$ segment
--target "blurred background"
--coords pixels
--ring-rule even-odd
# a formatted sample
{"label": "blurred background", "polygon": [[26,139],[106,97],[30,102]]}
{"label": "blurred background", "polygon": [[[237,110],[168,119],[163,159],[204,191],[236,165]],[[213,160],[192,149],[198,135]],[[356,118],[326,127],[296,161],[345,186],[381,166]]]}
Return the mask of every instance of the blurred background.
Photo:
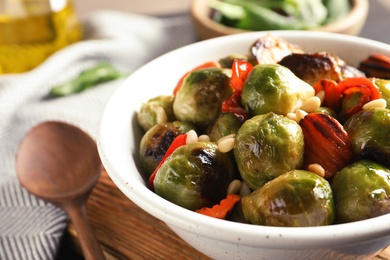
{"label": "blurred background", "polygon": [[[186,16],[191,17],[190,7],[195,6],[191,0],[146,0],[140,1],[134,0],[35,0],[0,0],[0,74],[17,73],[27,71],[37,66],[53,53],[66,46],[82,39],[82,28],[77,22],[89,14],[99,10],[109,10],[120,11],[124,13],[133,13],[159,17]],[[390,0],[369,0],[369,9],[367,18],[359,36],[383,42],[390,44],[390,36],[387,32],[390,24]],[[200,39],[215,37],[220,35],[209,34],[207,26],[200,30],[205,30],[209,37],[203,37],[199,32],[198,19],[194,26],[194,35],[198,34]],[[359,32],[361,23],[357,17],[357,21],[347,22],[348,27],[359,24]],[[194,0],[198,3],[209,3],[205,0]],[[205,8],[194,8],[203,10]],[[209,17],[204,19],[209,20]]]}
{"label": "blurred background", "polygon": [[170,15],[175,13],[186,12],[189,8],[190,4],[190,0],[141,0],[136,0],[75,0],[75,3],[78,14],[82,15],[89,12],[96,10],[107,9],[118,10],[128,12],[133,12],[145,14],[156,15]]}
{"label": "blurred background", "polygon": [[366,23],[360,35],[360,36],[383,42],[390,44],[390,34],[386,32],[389,30],[387,29],[390,24],[390,0],[369,0],[370,7],[369,5],[369,11]]}
{"label": "blurred background", "polygon": [[[121,0],[75,0],[75,4],[77,12],[80,16],[92,11],[102,9],[108,9],[152,15],[171,15],[188,12],[191,0],[144,0],[140,1],[136,0],[129,0],[125,1]],[[383,42],[390,44],[390,35],[388,32],[388,26],[390,26],[390,0],[369,0],[369,11],[366,23],[360,35],[360,36]]]}

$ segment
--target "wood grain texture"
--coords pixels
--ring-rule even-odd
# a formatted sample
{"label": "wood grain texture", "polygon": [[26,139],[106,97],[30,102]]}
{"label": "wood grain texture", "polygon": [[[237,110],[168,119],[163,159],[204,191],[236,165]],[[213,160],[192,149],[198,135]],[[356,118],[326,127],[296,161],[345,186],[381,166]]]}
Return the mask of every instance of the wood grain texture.
{"label": "wood grain texture", "polygon": [[[87,205],[87,213],[90,219],[91,224],[107,259],[130,259],[135,260],[140,259],[172,259],[172,255],[177,259],[209,260],[209,258],[194,249],[180,238],[165,224],[144,211],[127,198],[116,186],[111,180],[105,171],[103,170],[98,183],[90,195]],[[75,238],[78,237],[71,223],[67,231]]]}
{"label": "wood grain texture", "polygon": [[[130,259],[134,260],[157,259],[176,259],[210,260],[211,259],[191,247],[174,233],[165,224],[144,211],[128,199],[116,186],[107,174],[103,169],[101,176],[97,185],[92,192],[87,203],[87,213],[107,260],[116,259]],[[377,260],[390,259],[390,248],[387,248],[372,260]],[[72,225],[70,225],[68,231],[74,240],[73,245],[77,246],[77,235]]]}

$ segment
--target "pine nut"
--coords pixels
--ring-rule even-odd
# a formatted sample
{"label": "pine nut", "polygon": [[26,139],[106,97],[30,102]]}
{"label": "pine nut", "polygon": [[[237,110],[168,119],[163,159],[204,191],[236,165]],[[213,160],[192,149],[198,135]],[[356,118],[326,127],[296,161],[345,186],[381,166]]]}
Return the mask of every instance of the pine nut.
{"label": "pine nut", "polygon": [[208,135],[202,134],[204,135],[201,135],[198,137],[198,141],[201,142],[210,142],[210,137]]}
{"label": "pine nut", "polygon": [[186,144],[189,144],[194,143],[198,141],[198,137],[197,133],[193,130],[191,130],[187,132]]}
{"label": "pine nut", "polygon": [[373,108],[385,108],[387,107],[387,103],[385,99],[381,98],[380,99],[376,99],[369,102],[363,105],[362,109],[365,110]]}
{"label": "pine nut", "polygon": [[319,164],[316,163],[308,165],[308,170],[318,175],[318,176],[323,177],[325,176],[325,169]]}
{"label": "pine nut", "polygon": [[315,96],[311,97],[304,102],[300,109],[309,113],[313,112],[319,108],[321,104],[321,100],[318,96]]}
{"label": "pine nut", "polygon": [[227,138],[224,138],[222,141],[218,141],[218,150],[223,153],[226,153],[230,151],[234,148],[235,142],[235,138],[231,137]]}
{"label": "pine nut", "polygon": [[247,195],[251,194],[251,190],[248,185],[244,182],[243,183],[242,181],[241,186],[239,193],[240,196],[243,197]]}
{"label": "pine nut", "polygon": [[289,113],[285,116],[288,118],[294,121],[298,122],[296,113],[290,112],[292,113]]}
{"label": "pine nut", "polygon": [[241,188],[241,186],[242,184],[240,180],[236,179],[232,181],[228,186],[227,190],[227,194],[235,194],[239,192]]}
{"label": "pine nut", "polygon": [[217,144],[225,140],[226,139],[231,138],[235,138],[235,134],[231,134],[221,137],[218,141],[217,139]]}
{"label": "pine nut", "polygon": [[308,113],[300,109],[299,108],[296,112],[296,114],[297,122],[299,123],[301,119],[303,119]]}

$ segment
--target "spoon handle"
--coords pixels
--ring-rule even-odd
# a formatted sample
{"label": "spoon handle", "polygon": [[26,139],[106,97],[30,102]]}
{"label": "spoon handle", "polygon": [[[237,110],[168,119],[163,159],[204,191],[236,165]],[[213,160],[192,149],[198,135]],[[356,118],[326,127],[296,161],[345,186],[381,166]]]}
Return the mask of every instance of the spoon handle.
{"label": "spoon handle", "polygon": [[105,258],[99,245],[89,221],[86,212],[85,205],[81,204],[81,205],[76,206],[65,209],[73,224],[77,233],[80,242],[84,257],[87,260],[104,260]]}

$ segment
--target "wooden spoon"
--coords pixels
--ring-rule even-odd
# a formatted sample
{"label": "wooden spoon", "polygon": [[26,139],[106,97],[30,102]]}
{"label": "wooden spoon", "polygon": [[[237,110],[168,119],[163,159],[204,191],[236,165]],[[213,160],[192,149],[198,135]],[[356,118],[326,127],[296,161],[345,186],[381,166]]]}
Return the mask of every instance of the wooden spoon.
{"label": "wooden spoon", "polygon": [[77,127],[65,123],[50,121],[41,124],[33,128],[24,138],[20,144],[16,159],[16,163],[17,175],[21,184],[32,194],[56,205],[63,209],[67,213],[77,232],[85,259],[104,259],[102,251],[94,234],[91,226],[88,220],[85,207],[87,199],[91,191],[98,180],[101,172],[101,162],[97,150],[96,144],[92,138]]}

